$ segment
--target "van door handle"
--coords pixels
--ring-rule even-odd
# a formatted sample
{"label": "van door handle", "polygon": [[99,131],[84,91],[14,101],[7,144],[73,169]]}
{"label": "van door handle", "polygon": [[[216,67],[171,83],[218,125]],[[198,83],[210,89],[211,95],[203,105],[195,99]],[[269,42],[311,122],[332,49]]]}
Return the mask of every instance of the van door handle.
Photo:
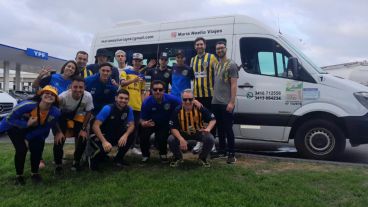
{"label": "van door handle", "polygon": [[242,85],[237,86],[240,88],[253,88],[254,86],[249,83],[245,83]]}

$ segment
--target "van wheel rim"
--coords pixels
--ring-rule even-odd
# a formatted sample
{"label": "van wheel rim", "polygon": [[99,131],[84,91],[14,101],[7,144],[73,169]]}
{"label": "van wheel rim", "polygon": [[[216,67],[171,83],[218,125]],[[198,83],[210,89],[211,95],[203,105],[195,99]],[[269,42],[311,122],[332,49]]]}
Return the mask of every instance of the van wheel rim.
{"label": "van wheel rim", "polygon": [[305,139],[305,145],[311,153],[318,155],[325,155],[329,153],[334,149],[335,145],[335,139],[332,133],[328,130],[324,128],[316,128],[311,130],[306,134]]}

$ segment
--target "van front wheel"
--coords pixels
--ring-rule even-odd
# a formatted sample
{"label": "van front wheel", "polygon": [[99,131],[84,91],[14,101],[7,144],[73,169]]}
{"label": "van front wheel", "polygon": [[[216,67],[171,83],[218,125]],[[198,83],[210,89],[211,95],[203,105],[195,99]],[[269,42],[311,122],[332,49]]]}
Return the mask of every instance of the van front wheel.
{"label": "van front wheel", "polygon": [[299,127],[296,133],[295,141],[295,145],[299,153],[304,157],[314,159],[327,160],[336,159],[345,149],[346,141],[343,132],[332,122],[326,120],[320,119],[314,119],[306,122]]}

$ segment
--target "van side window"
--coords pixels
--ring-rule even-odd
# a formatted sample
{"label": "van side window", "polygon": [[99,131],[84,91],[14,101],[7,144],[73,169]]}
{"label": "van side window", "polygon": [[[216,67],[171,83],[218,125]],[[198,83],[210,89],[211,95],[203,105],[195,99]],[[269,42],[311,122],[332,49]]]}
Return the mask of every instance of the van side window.
{"label": "van side window", "polygon": [[130,65],[132,65],[132,57],[133,53],[142,53],[143,55],[144,60],[143,61],[143,65],[147,65],[148,61],[153,58],[157,59],[157,56],[158,44],[150,44],[148,45],[141,45],[129,46],[125,46],[109,48],[104,48],[107,49],[110,53],[110,55],[109,62],[113,63],[116,66],[118,66],[118,64],[114,57],[116,51],[118,50],[122,50],[126,52],[126,58],[127,58],[126,62]]}
{"label": "van side window", "polygon": [[[187,41],[185,42],[164,43],[159,44],[159,53],[157,54],[161,54],[161,52],[167,52],[168,54],[168,66],[171,66],[176,63],[175,54],[178,49],[184,50],[186,59],[185,62],[188,65],[190,65],[191,58],[195,56],[196,52],[194,48],[194,41]],[[213,39],[211,40],[206,40],[206,52],[210,53],[215,54],[215,46],[218,41],[222,41],[226,42],[226,40],[224,39]]]}
{"label": "van side window", "polygon": [[288,60],[291,55],[275,41],[271,39],[263,38],[242,38],[240,41],[240,46],[241,58],[242,62],[246,67],[246,72],[256,74],[287,78],[293,78],[292,72],[287,70],[287,64]]}

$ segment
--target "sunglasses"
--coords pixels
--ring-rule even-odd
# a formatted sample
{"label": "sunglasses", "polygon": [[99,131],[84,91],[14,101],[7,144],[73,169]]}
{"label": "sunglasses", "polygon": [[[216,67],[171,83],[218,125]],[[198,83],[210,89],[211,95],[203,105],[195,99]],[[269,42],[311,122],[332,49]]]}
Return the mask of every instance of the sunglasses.
{"label": "sunglasses", "polygon": [[153,88],[152,90],[156,92],[161,92],[165,89],[161,88]]}
{"label": "sunglasses", "polygon": [[186,101],[192,102],[193,100],[193,98],[183,98],[183,102],[188,102]]}

